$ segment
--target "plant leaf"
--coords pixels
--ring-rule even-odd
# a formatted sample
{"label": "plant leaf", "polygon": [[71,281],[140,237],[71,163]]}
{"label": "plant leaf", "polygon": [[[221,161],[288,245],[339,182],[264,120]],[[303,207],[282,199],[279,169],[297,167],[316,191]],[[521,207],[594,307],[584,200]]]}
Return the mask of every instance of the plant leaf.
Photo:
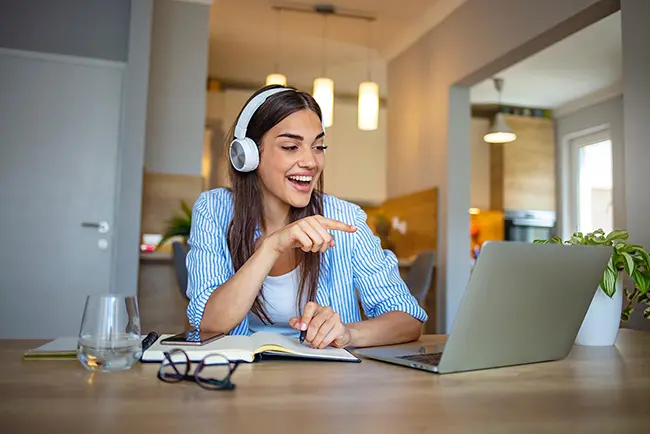
{"label": "plant leaf", "polygon": [[601,279],[601,288],[610,298],[614,295],[616,282],[618,276],[617,272],[613,266],[611,256],[603,276]]}
{"label": "plant leaf", "polygon": [[[636,300],[640,303],[650,303],[650,291],[647,292],[643,294],[640,294]],[[637,292],[639,292],[638,290]]]}
{"label": "plant leaf", "polygon": [[183,211],[186,217],[191,221],[192,213],[192,209],[184,202],[186,201],[181,201],[181,208]]}
{"label": "plant leaf", "polygon": [[650,276],[645,273],[643,273],[638,270],[634,270],[631,276],[634,282],[635,287],[638,288],[641,293],[644,294],[647,292],[650,285]]}
{"label": "plant leaf", "polygon": [[621,230],[614,230],[606,236],[606,240],[608,241],[621,240],[627,240],[629,235],[627,231]]}
{"label": "plant leaf", "polygon": [[643,315],[645,319],[650,319],[650,307],[648,307],[644,310]]}
{"label": "plant leaf", "polygon": [[630,305],[622,310],[621,315],[621,320],[625,322],[628,321],[634,309],[633,306]]}
{"label": "plant leaf", "polygon": [[640,246],[638,246],[637,252],[641,257],[647,270],[650,269],[650,254],[644,249]]}
{"label": "plant leaf", "polygon": [[636,269],[634,260],[630,254],[624,251],[620,253],[621,257],[624,259],[623,264],[625,268],[625,272],[626,271],[630,277],[635,270]]}

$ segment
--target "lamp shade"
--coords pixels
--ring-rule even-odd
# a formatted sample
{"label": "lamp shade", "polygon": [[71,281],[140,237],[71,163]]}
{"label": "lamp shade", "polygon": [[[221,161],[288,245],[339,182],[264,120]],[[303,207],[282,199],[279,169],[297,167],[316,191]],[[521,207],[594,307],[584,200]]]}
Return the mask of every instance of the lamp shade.
{"label": "lamp shade", "polygon": [[487,134],[484,135],[484,141],[488,143],[507,143],[516,140],[516,135],[511,131],[504,118],[502,113],[497,113],[490,129]]}
{"label": "lamp shade", "polygon": [[358,126],[359,130],[370,131],[378,129],[379,105],[379,95],[377,82],[362,82],[359,86],[358,115]]}
{"label": "lamp shade", "polygon": [[277,85],[286,86],[287,80],[285,75],[277,73],[275,73],[267,75],[266,80],[266,85]]}
{"label": "lamp shade", "polygon": [[314,79],[313,88],[313,97],[318,103],[321,109],[323,118],[323,123],[325,127],[330,127],[333,123],[334,88],[334,84],[332,80],[328,78],[321,77]]}

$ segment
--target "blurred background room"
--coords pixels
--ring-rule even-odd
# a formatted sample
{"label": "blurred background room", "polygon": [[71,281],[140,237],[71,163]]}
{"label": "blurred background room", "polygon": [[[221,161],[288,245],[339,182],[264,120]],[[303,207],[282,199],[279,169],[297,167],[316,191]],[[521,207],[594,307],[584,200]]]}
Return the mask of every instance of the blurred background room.
{"label": "blurred background room", "polygon": [[[647,124],[638,117],[648,109],[637,99],[623,99],[624,88],[633,96],[648,86],[643,60],[628,55],[628,76],[623,76],[624,52],[632,53],[639,42],[631,36],[644,27],[634,20],[634,0],[586,0],[548,4],[494,0],[334,0],[327,4],[303,0],[92,0],[85,1],[4,0],[0,17],[0,49],[7,59],[24,58],[15,53],[29,52],[30,63],[57,56],[103,71],[92,79],[54,66],[31,76],[20,60],[7,60],[3,67],[12,84],[3,89],[4,137],[41,148],[3,146],[0,156],[3,174],[3,227],[29,227],[28,240],[19,232],[7,234],[11,252],[0,266],[6,283],[1,310],[5,336],[41,336],[45,333],[76,333],[83,302],[80,292],[138,291],[143,330],[170,332],[188,328],[185,291],[187,276],[184,264],[193,203],[201,191],[228,186],[225,138],[242,106],[256,89],[273,81],[313,93],[324,111],[327,129],[326,192],[360,205],[383,247],[397,256],[402,277],[429,315],[426,331],[443,333],[450,328],[472,268],[484,242],[495,240],[527,242],[580,230],[624,228],[650,244],[647,226],[639,219],[650,212],[648,199],[634,200],[648,170],[642,160],[646,147],[624,143],[624,129],[635,138]],[[18,272],[24,258],[48,266],[33,276]],[[13,134],[17,116],[30,119],[30,127]],[[67,307],[69,315],[54,314],[47,307],[55,302]],[[16,325],[28,313],[41,321],[24,327]],[[18,102],[27,91],[41,110]],[[45,226],[39,217],[42,209],[56,209]],[[630,7],[627,38],[622,31],[625,9]],[[23,185],[20,193],[7,185]],[[63,134],[74,132],[75,142]]]}

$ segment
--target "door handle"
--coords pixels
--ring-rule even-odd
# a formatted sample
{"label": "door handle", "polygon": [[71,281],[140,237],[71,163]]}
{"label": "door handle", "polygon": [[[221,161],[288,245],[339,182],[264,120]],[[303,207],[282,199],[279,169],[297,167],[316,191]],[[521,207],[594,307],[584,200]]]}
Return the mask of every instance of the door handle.
{"label": "door handle", "polygon": [[97,229],[98,232],[103,234],[108,232],[110,228],[109,224],[108,223],[104,221],[99,221],[101,222],[82,222],[80,226],[88,228],[93,228]]}

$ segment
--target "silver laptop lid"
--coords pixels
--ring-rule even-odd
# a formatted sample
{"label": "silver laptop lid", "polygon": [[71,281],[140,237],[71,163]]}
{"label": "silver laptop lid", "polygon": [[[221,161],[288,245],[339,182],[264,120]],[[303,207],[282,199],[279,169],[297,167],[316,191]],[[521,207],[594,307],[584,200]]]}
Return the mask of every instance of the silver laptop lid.
{"label": "silver laptop lid", "polygon": [[566,357],[570,351],[582,321],[603,275],[611,253],[611,247],[521,243],[517,242],[487,242],[483,247],[471,276],[438,368],[440,373],[461,371],[560,359]]}

